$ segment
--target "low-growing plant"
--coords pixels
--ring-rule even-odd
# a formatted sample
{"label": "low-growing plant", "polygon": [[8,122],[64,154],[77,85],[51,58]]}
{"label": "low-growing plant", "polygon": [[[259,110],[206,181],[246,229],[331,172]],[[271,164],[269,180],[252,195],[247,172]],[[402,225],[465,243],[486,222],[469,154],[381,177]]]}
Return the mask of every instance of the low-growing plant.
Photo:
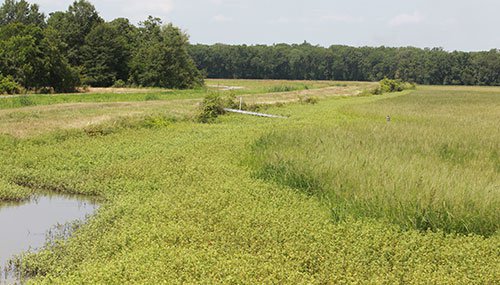
{"label": "low-growing plant", "polygon": [[164,127],[168,126],[177,121],[175,118],[162,115],[152,115],[146,117],[142,125],[145,127],[152,128]]}
{"label": "low-growing plant", "polygon": [[24,107],[26,106],[30,106],[35,105],[34,99],[33,101],[30,95],[25,94],[18,97],[17,99],[20,105]]}
{"label": "low-growing plant", "polygon": [[145,97],[145,101],[153,101],[158,100],[161,98],[156,94],[149,93],[151,94],[147,94]]}
{"label": "low-growing plant", "polygon": [[267,90],[269,93],[280,92],[288,92],[298,90],[298,88],[294,86],[288,85],[276,85],[278,86],[273,86],[267,89]]}
{"label": "low-growing plant", "polygon": [[319,98],[315,96],[299,96],[299,102],[300,102],[304,104],[317,104],[319,102]]}

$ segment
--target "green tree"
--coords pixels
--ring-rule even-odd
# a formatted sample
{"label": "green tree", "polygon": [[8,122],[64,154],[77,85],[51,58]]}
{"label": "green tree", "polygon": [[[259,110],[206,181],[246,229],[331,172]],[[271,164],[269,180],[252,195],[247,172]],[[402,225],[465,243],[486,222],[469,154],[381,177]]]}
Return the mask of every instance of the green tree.
{"label": "green tree", "polygon": [[131,47],[127,44],[128,40],[121,32],[117,26],[110,23],[103,23],[94,27],[92,31],[86,36],[85,41],[86,43],[82,50],[84,83],[94,86],[107,87],[113,85],[116,80],[120,80],[127,81],[129,70],[128,65],[131,53]]}
{"label": "green tree", "polygon": [[19,1],[13,0],[5,0],[5,1],[0,8],[0,26],[7,25],[13,23],[21,23],[27,25],[31,24],[42,27],[45,26],[45,15],[39,11],[39,6],[36,4],[30,4],[24,0]]}
{"label": "green tree", "polygon": [[55,31],[48,29],[44,30],[39,27],[32,25],[26,25],[18,23],[7,25],[0,27],[0,74],[12,76],[14,80],[26,88],[35,90],[44,87],[52,87],[57,91],[73,91],[78,84],[78,78],[77,74],[68,64],[61,52],[61,47],[53,35]]}
{"label": "green tree", "polygon": [[159,19],[150,16],[147,21],[141,23],[138,48],[136,49],[131,62],[131,75],[130,80],[137,85],[148,86],[155,86],[169,88],[190,88],[202,84],[202,79],[201,74],[195,65],[187,50],[188,44],[188,36],[178,28],[171,24],[163,25]]}
{"label": "green tree", "polygon": [[85,0],[79,0],[70,5],[66,12],[56,12],[51,14],[48,20],[48,25],[58,31],[59,35],[59,39],[67,45],[66,49],[66,55],[71,65],[76,66],[81,66],[83,63],[82,50],[81,50],[85,43],[85,38],[92,30],[96,26],[103,22],[103,20],[99,15],[94,6],[89,2]]}

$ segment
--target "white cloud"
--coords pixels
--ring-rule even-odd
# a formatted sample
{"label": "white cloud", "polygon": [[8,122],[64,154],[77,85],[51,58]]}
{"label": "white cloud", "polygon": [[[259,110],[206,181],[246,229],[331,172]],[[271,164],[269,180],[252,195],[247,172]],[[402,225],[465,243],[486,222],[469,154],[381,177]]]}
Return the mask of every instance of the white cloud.
{"label": "white cloud", "polygon": [[396,27],[408,24],[418,24],[424,21],[424,17],[417,11],[416,11],[412,14],[401,14],[396,16],[389,21],[389,25],[393,27]]}
{"label": "white cloud", "polygon": [[215,16],[211,19],[214,21],[220,23],[231,22],[233,19],[230,17],[228,17],[220,14]]}

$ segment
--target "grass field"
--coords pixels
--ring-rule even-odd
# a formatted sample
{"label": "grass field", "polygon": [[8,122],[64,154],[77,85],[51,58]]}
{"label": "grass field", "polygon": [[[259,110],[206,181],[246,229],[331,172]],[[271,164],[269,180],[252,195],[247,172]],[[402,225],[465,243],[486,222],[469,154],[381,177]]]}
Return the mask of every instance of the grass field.
{"label": "grass field", "polygon": [[[0,133],[7,134],[17,137],[27,137],[44,134],[48,132],[67,129],[84,128],[101,123],[132,117],[145,116],[163,116],[174,117],[178,119],[188,119],[194,116],[198,104],[205,95],[213,92],[242,97],[247,104],[268,104],[280,102],[284,103],[298,101],[301,97],[314,95],[320,98],[331,96],[351,96],[372,85],[371,83],[350,83],[326,81],[291,81],[269,80],[240,80],[208,79],[207,88],[192,90],[136,89],[97,88],[91,89],[89,93],[42,95],[16,96],[0,96]],[[293,91],[266,93],[270,90],[275,89],[281,90],[284,86]],[[242,88],[228,91],[216,86],[230,86]]]}
{"label": "grass field", "polygon": [[[500,88],[420,87],[415,91],[377,96],[353,96],[370,84],[321,82],[317,83],[232,81],[222,80],[208,83],[246,88],[219,92],[234,92],[248,101],[295,102],[303,93],[320,97],[319,104],[289,104],[267,108],[266,112],[290,117],[274,120],[236,115],[222,116],[215,124],[199,124],[190,120],[201,97],[211,90],[186,91],[186,99],[169,95],[140,106],[132,105],[138,95],[106,94],[106,103],[129,101],[130,109],[116,110],[114,106],[99,113],[96,105],[87,105],[79,110],[82,117],[108,115],[99,125],[74,126],[62,124],[16,134],[13,130],[34,122],[20,114],[54,106],[39,122],[72,116],[73,112],[67,112],[59,98],[9,113],[12,120],[3,124],[0,139],[0,200],[19,199],[33,191],[48,190],[98,196],[103,202],[96,214],[78,228],[68,240],[52,241],[42,252],[25,254],[17,260],[18,270],[37,284],[109,284],[254,283],[345,284],[496,284],[500,282],[500,237],[499,233],[500,149]],[[125,112],[140,110],[124,119]]]}

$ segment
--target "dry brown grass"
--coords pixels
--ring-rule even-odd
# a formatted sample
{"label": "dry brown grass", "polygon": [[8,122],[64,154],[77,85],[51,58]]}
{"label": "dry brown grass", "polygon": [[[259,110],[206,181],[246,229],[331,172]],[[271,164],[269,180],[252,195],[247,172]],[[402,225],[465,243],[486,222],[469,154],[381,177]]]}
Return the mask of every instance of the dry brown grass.
{"label": "dry brown grass", "polygon": [[151,93],[161,91],[169,91],[169,89],[157,88],[119,88],[111,87],[103,88],[93,87],[89,87],[86,93],[98,93],[100,94],[105,93],[122,94],[143,93]]}
{"label": "dry brown grass", "polygon": [[37,106],[12,109],[0,110],[0,133],[8,134],[17,137],[27,137],[41,134],[52,131],[63,129],[82,128],[94,124],[98,124],[103,122],[121,117],[132,116],[137,116],[152,113],[168,113],[174,115],[189,115],[195,112],[196,106],[196,100],[187,100],[135,102],[92,103],[75,103],[41,106]]}
{"label": "dry brown grass", "polygon": [[253,94],[241,96],[247,104],[272,104],[279,103],[298,102],[302,98],[312,96],[322,99],[329,97],[340,96],[355,96],[360,94],[364,90],[376,86],[376,83],[358,83],[354,85],[350,84],[346,86],[335,86],[317,89],[313,89],[296,91],[273,93]]}

